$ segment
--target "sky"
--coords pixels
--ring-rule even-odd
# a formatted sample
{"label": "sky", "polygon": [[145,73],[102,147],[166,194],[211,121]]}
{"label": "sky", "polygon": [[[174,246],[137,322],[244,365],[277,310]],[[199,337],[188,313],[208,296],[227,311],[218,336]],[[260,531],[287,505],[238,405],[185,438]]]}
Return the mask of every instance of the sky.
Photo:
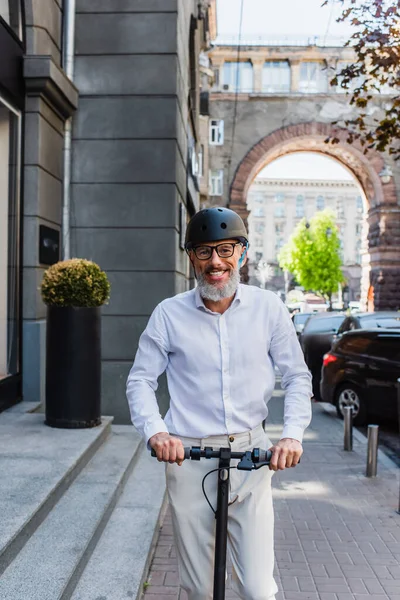
{"label": "sky", "polygon": [[306,152],[295,152],[282,157],[272,162],[259,173],[258,177],[266,177],[272,179],[278,179],[282,178],[289,179],[318,179],[345,180],[349,181],[354,180],[353,175],[337,161],[318,153]]}
{"label": "sky", "polygon": [[[340,36],[347,40],[352,32],[351,26],[347,23],[336,23],[336,19],[342,12],[341,4],[335,0],[330,0],[327,6],[321,7],[324,0],[244,0],[243,12],[242,35],[261,35],[265,37],[269,35],[320,37]],[[353,176],[335,160],[313,153],[300,152],[291,154],[275,161],[265,168],[258,176],[273,178],[314,179],[312,178],[327,179],[352,180]],[[217,0],[217,21],[218,35],[238,35],[239,29],[241,0]]]}
{"label": "sky", "polygon": [[[244,0],[242,34],[247,35],[251,34],[268,36],[268,34],[276,35],[301,36],[343,36],[347,39],[352,30],[348,23],[337,24],[335,19],[341,12],[341,5],[335,0],[330,0],[328,6],[320,8],[324,0]],[[219,35],[238,35],[239,29],[241,0],[217,0],[217,26]]]}

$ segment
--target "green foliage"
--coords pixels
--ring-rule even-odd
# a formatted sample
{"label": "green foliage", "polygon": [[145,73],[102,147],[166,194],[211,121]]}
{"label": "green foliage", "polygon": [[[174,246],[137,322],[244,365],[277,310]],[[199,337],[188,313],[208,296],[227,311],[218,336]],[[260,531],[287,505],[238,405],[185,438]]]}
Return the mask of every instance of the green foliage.
{"label": "green foliage", "polygon": [[334,213],[328,210],[319,212],[307,223],[306,219],[301,220],[287,243],[283,248],[278,258],[280,267],[294,275],[301,286],[305,288],[321,294],[330,299],[331,295],[337,290],[338,284],[343,282],[343,274],[341,270],[342,263],[339,252],[340,244]]}
{"label": "green foliage", "polygon": [[41,290],[42,297],[45,304],[54,306],[75,307],[91,307],[100,306],[108,301],[110,294],[110,284],[105,273],[100,268],[96,263],[85,259],[74,258],[69,260],[61,261],[53,265],[45,271],[42,283]]}
{"label": "green foliage", "polygon": [[[399,22],[400,0],[331,0],[343,4],[344,10],[338,21],[348,21],[354,26],[354,32],[347,43],[355,51],[355,61],[342,69],[330,83],[335,86],[339,85],[350,94],[350,104],[359,110],[356,118],[337,122],[349,130],[348,143],[358,140],[364,148],[364,155],[372,148],[381,152],[388,151],[397,161],[400,157],[400,69],[400,31]],[[378,96],[383,87],[392,91],[390,95]],[[380,106],[380,111],[377,118],[371,104]],[[338,143],[338,137],[332,136],[327,142]],[[327,4],[329,0],[324,0],[323,5]]]}

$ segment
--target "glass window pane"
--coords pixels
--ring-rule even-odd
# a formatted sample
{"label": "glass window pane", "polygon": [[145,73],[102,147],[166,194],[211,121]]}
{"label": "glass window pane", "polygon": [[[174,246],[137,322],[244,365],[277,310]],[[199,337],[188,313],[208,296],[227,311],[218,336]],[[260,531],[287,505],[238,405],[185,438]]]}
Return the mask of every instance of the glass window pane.
{"label": "glass window pane", "polygon": [[263,67],[262,80],[262,91],[266,93],[275,93],[277,92],[286,93],[290,92],[290,67],[287,61],[266,61]]}
{"label": "glass window pane", "polygon": [[253,65],[249,62],[225,62],[223,71],[224,85],[229,87],[228,91],[253,92]]}
{"label": "glass window pane", "polygon": [[0,15],[2,18],[10,27],[19,38],[22,39],[22,33],[21,10],[21,5],[20,0],[0,0]]}
{"label": "glass window pane", "polygon": [[328,85],[326,68],[324,63],[320,61],[315,61],[311,62],[302,62],[300,68],[300,72],[299,91],[303,93],[322,93],[327,92]]}
{"label": "glass window pane", "polygon": [[19,327],[19,227],[19,180],[20,124],[19,117],[6,107],[0,100],[0,280],[2,284],[0,288],[0,378],[17,373],[19,369],[18,359]]}

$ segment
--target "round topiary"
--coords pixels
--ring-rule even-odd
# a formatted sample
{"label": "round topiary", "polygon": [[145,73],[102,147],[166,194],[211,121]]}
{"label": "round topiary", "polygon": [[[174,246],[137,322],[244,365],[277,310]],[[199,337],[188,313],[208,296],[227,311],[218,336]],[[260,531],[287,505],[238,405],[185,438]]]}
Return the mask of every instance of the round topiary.
{"label": "round topiary", "polygon": [[68,260],[60,261],[53,265],[45,271],[41,288],[42,299],[46,305],[65,307],[93,307],[100,306],[108,301],[110,294],[110,284],[104,271],[102,271],[98,265],[90,260],[74,258]]}

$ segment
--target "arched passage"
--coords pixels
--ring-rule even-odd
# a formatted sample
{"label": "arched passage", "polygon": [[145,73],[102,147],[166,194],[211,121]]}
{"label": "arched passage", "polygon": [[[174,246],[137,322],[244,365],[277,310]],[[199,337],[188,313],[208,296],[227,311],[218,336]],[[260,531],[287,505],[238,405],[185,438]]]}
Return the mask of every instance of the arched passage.
{"label": "arched passage", "polygon": [[[351,144],[346,142],[347,132],[322,123],[304,123],[278,129],[257,142],[246,154],[237,167],[230,189],[229,206],[245,218],[248,214],[246,200],[249,187],[259,171],[272,161],[288,153],[301,151],[320,152],[337,160],[351,171],[360,184],[363,191],[366,205],[367,225],[363,248],[363,257],[361,287],[361,301],[367,307],[367,298],[373,288],[374,309],[400,309],[400,210],[393,178],[389,183],[383,184],[379,175],[384,166],[383,156],[373,150],[364,156],[362,149],[357,143]],[[328,144],[324,142],[331,135],[339,139],[339,144]]]}

